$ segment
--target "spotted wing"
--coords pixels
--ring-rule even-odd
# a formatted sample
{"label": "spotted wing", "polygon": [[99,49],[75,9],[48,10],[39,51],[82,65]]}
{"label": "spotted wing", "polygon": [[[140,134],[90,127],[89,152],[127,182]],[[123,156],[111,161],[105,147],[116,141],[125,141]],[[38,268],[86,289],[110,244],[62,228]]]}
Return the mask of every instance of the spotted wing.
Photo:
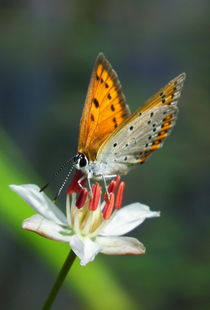
{"label": "spotted wing", "polygon": [[122,122],[130,116],[130,112],[125,102],[125,98],[121,90],[121,86],[117,74],[112,68],[111,64],[107,61],[103,54],[98,54],[91,78],[80,124],[78,151],[85,154],[90,161],[94,161],[98,150],[101,145]]}
{"label": "spotted wing", "polygon": [[97,155],[97,161],[106,163],[106,169],[105,174],[126,174],[131,166],[143,163],[152,152],[158,149],[162,146],[165,139],[168,136],[175,124],[178,110],[177,103],[180,96],[183,85],[186,75],[183,73],[171,81],[151,98],[114,131],[110,138],[100,148]]}

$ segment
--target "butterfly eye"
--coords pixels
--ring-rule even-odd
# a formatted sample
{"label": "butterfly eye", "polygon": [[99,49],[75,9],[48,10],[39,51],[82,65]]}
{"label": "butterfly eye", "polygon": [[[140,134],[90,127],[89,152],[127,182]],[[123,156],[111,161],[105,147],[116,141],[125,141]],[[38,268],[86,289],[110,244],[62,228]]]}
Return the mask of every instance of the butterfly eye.
{"label": "butterfly eye", "polygon": [[74,163],[74,166],[75,168],[80,170],[82,168],[86,167],[88,163],[88,159],[86,157],[83,153],[78,152],[74,157],[73,159]]}
{"label": "butterfly eye", "polygon": [[79,162],[79,165],[81,168],[86,166],[87,164],[87,159],[84,157],[82,157]]}

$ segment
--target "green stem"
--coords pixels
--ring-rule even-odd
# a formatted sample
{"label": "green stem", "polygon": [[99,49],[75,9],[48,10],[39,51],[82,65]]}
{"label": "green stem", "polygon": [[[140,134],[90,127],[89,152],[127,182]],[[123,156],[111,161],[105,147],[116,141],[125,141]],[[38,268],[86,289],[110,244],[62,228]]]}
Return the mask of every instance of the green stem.
{"label": "green stem", "polygon": [[52,288],[43,306],[42,310],[47,310],[51,309],[51,307],[57,295],[59,290],[63,283],[76,257],[75,253],[71,250],[68,255],[59,273],[55,283]]}

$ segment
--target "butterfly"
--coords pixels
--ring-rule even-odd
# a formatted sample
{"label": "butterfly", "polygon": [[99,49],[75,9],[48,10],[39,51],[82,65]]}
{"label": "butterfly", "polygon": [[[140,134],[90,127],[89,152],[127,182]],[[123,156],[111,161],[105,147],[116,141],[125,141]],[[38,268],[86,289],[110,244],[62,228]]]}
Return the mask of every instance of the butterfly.
{"label": "butterfly", "polygon": [[144,163],[149,155],[162,146],[166,138],[170,133],[175,124],[178,111],[177,102],[180,97],[184,81],[186,77],[185,72],[179,75],[162,88],[152,97],[139,107],[135,113],[131,114],[125,99],[118,76],[109,62],[101,52],[97,58],[94,66],[80,123],[78,150],[77,154],[74,158],[74,166],[84,174],[79,183],[85,178],[99,180],[103,179],[106,185],[106,179],[121,175],[127,174],[131,168]]}
{"label": "butterfly", "polygon": [[[69,160],[54,174],[55,178],[65,166],[73,161],[73,164],[70,169],[54,200],[58,198],[73,169],[77,169],[76,181],[79,188],[83,188],[83,184],[88,180],[90,191],[91,189],[90,179],[103,180],[106,188],[106,180],[118,176],[127,174],[131,168],[144,163],[150,154],[161,147],[174,126],[176,121],[178,110],[177,104],[180,97],[186,75],[187,74],[183,73],[173,79],[142,105],[132,115],[126,102],[118,76],[109,62],[101,52],[96,60],[91,77],[80,123],[78,150],[77,154]],[[42,191],[50,184],[48,183],[39,190]]]}

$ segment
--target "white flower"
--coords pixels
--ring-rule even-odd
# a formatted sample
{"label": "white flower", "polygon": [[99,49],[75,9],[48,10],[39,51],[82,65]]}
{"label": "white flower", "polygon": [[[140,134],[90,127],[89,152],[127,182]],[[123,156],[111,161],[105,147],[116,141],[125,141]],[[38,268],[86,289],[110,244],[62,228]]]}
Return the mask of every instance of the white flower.
{"label": "white flower", "polygon": [[[159,212],[154,212],[150,211],[149,207],[140,203],[135,203],[119,209],[119,204],[117,210],[113,211],[114,207],[114,200],[111,199],[115,196],[110,195],[110,202],[101,201],[101,187],[97,184],[94,185],[93,192],[92,205],[87,190],[82,191],[84,194],[77,199],[76,192],[71,195],[72,198],[70,202],[70,195],[67,195],[66,211],[66,215],[42,192],[38,186],[31,184],[25,185],[10,185],[11,189],[18,193],[33,209],[37,214],[23,221],[22,228],[39,234],[49,239],[65,242],[69,242],[71,248],[80,259],[81,265],[85,265],[94,260],[95,256],[100,252],[106,254],[145,254],[145,246],[135,238],[122,236],[132,230],[142,223],[147,218],[160,216]],[[119,197],[116,197],[116,205],[119,201]],[[83,198],[83,205],[79,204]],[[93,203],[93,198],[96,201]]]}

